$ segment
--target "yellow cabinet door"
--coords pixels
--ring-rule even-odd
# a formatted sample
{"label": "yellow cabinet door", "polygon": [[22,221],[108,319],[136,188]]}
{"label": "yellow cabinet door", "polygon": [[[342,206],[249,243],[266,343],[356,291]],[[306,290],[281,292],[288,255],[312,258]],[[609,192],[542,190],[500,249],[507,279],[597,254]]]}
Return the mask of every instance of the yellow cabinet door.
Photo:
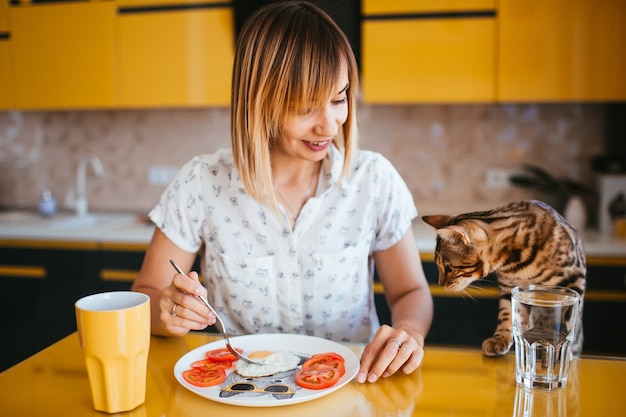
{"label": "yellow cabinet door", "polygon": [[20,109],[55,109],[112,107],[116,102],[115,57],[115,23],[116,8],[113,1],[85,2],[28,5],[11,7],[10,15],[12,63],[14,76],[15,106]]}
{"label": "yellow cabinet door", "polygon": [[0,1],[0,110],[7,109],[13,105],[11,96],[12,86],[10,74],[10,55],[9,50],[10,34],[8,22],[8,2],[4,1]]}
{"label": "yellow cabinet door", "polygon": [[498,12],[499,39],[498,58],[498,100],[503,101],[606,101],[626,99],[626,0],[589,1],[585,0],[501,0]]}
{"label": "yellow cabinet door", "polygon": [[165,6],[152,9],[148,7],[140,9],[120,8],[119,22],[120,50],[120,103],[122,107],[183,107],[206,106],[227,106],[230,102],[231,76],[235,38],[232,5],[210,4],[195,8],[178,8],[174,6]]}
{"label": "yellow cabinet door", "polygon": [[420,103],[488,102],[494,100],[494,16],[451,18],[442,17],[426,18],[413,18],[365,20],[362,27],[362,70],[363,98],[365,103]]}
{"label": "yellow cabinet door", "polygon": [[483,10],[493,10],[495,0],[395,0],[362,0],[362,10],[365,15],[420,12],[435,12],[458,11]]}
{"label": "yellow cabinet door", "polygon": [[0,1],[0,33],[7,33],[9,30],[8,18],[9,6],[9,2],[7,1]]}
{"label": "yellow cabinet door", "polygon": [[5,39],[2,32],[0,32],[0,110],[11,108],[13,104],[11,95],[12,89],[9,60],[9,43],[8,34]]}

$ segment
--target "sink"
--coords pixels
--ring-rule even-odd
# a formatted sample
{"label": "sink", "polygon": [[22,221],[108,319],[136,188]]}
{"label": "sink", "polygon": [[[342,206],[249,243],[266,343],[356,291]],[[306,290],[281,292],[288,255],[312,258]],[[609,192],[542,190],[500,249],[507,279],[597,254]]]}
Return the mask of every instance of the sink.
{"label": "sink", "polygon": [[126,223],[130,220],[128,215],[124,215],[108,213],[103,213],[91,214],[91,213],[84,216],[70,215],[63,215],[47,219],[43,219],[43,223],[53,229],[93,228],[112,227]]}
{"label": "sink", "polygon": [[50,218],[44,217],[33,211],[9,211],[0,213],[0,236],[54,236],[58,237],[69,236],[82,236],[94,238],[96,236],[140,223],[136,214],[124,213],[92,212],[84,216],[78,216],[72,212],[62,212]]}
{"label": "sink", "polygon": [[34,217],[33,213],[29,211],[21,210],[9,210],[0,212],[0,224],[5,224],[28,221],[31,221]]}

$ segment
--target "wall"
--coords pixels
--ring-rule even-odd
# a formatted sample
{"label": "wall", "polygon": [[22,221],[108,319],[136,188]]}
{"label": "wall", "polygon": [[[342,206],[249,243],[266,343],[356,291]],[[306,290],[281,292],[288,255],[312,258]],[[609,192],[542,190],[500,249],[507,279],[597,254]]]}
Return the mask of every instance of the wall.
{"label": "wall", "polygon": [[[518,189],[496,190],[485,187],[485,173],[488,168],[518,169],[522,163],[532,163],[544,167],[556,176],[567,176],[594,185],[595,178],[590,168],[590,157],[604,152],[604,106],[599,104],[549,104],[543,105],[446,105],[360,106],[361,147],[381,152],[394,163],[411,190],[421,215],[439,212],[453,213],[487,208],[528,195]],[[169,110],[15,113],[0,113],[0,207],[36,207],[41,187],[48,186],[62,206],[68,191],[75,186],[76,166],[82,154],[93,152],[101,157],[106,172],[102,178],[95,178],[90,168],[87,183],[90,209],[147,212],[155,203],[164,187],[148,184],[147,169],[154,165],[181,165],[195,154],[209,152],[229,144],[229,109],[202,109],[198,110]]]}

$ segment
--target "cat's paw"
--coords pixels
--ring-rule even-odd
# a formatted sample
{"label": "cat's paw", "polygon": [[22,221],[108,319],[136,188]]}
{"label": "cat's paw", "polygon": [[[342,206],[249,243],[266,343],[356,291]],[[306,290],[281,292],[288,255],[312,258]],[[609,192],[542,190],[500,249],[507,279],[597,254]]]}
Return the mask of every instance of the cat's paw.
{"label": "cat's paw", "polygon": [[506,354],[510,349],[512,345],[512,340],[508,340],[501,336],[496,335],[492,337],[485,340],[482,345],[482,351],[485,356],[500,356]]}

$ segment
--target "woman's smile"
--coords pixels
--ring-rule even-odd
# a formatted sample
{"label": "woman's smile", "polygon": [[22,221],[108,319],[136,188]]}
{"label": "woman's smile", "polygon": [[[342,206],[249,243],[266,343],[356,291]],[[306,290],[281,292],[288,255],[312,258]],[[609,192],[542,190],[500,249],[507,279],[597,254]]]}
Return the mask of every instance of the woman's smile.
{"label": "woman's smile", "polygon": [[303,143],[310,149],[316,151],[323,151],[327,149],[331,142],[331,140],[319,141],[308,141],[304,140]]}

